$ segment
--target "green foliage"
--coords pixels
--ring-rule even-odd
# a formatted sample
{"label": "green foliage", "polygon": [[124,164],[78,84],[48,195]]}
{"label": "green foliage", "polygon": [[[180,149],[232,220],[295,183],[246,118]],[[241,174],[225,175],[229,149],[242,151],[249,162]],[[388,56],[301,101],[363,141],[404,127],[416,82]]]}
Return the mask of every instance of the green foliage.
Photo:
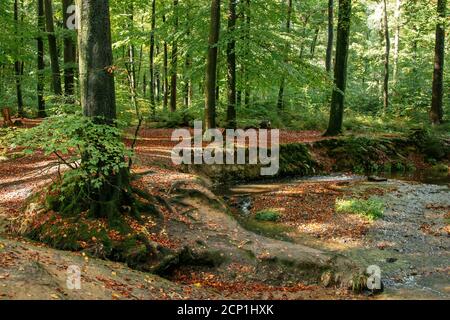
{"label": "green foliage", "polygon": [[266,221],[275,222],[279,221],[281,217],[279,213],[273,210],[262,210],[264,211],[260,211],[255,214],[255,219],[259,221]]}
{"label": "green foliage", "polygon": [[337,199],[336,201],[335,208],[337,213],[345,213],[362,215],[370,220],[375,220],[384,216],[385,206],[382,200],[372,197],[367,200],[361,199]]}
{"label": "green foliage", "polygon": [[78,115],[60,115],[48,118],[39,125],[30,129],[16,130],[3,137],[3,144],[14,148],[21,147],[25,156],[41,150],[45,155],[57,155],[60,165],[70,169],[64,176],[64,183],[60,186],[64,189],[75,189],[79,188],[100,189],[107,181],[108,177],[116,174],[127,167],[126,157],[131,156],[121,139],[122,133],[117,127],[98,123],[90,118]]}

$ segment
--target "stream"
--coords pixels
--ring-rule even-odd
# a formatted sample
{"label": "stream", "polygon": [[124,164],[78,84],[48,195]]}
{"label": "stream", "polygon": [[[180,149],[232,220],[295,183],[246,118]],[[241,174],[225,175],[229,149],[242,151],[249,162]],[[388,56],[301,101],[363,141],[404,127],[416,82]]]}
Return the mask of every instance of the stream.
{"label": "stream", "polygon": [[349,241],[333,242],[314,239],[309,235],[298,234],[290,240],[323,250],[334,251],[346,256],[364,268],[374,265],[381,269],[384,293],[377,295],[377,299],[450,299],[450,238],[449,234],[450,194],[450,176],[438,177],[431,177],[425,174],[418,174],[398,176],[384,176],[389,180],[382,182],[368,182],[366,177],[355,175],[336,174],[325,176],[271,180],[230,186],[221,186],[214,191],[234,205],[243,216],[250,216],[255,196],[269,194],[287,188],[313,182],[319,184],[334,182],[356,189],[374,186],[390,190],[379,196],[385,204],[385,211],[383,217],[370,224],[368,232],[358,241]]}

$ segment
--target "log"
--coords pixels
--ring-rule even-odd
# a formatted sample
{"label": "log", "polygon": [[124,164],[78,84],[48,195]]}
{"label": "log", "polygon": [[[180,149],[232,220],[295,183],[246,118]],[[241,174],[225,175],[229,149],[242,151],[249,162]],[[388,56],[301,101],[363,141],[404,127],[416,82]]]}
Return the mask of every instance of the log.
{"label": "log", "polygon": [[2,108],[2,111],[1,109],[3,120],[5,125],[10,126],[14,125],[13,124],[11,117],[11,112],[10,108]]}

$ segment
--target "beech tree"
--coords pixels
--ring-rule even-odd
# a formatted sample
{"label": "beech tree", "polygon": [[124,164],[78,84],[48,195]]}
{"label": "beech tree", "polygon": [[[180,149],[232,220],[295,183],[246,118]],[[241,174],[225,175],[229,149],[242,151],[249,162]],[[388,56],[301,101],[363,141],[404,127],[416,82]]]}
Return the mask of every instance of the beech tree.
{"label": "beech tree", "polygon": [[338,27],[336,49],[336,61],[334,69],[334,86],[332,96],[330,115],[329,125],[325,135],[332,136],[342,133],[342,129],[344,112],[345,94],[347,82],[347,69],[348,61],[349,39],[350,34],[351,12],[352,5],[351,0],[339,0]]}
{"label": "beech tree", "polygon": [[444,21],[446,17],[446,0],[438,0],[437,5],[437,10],[438,20],[436,28],[435,52],[432,94],[432,105],[430,115],[432,123],[437,124],[442,123],[444,114],[443,107],[444,85],[443,77],[444,73],[445,38],[445,23]]}

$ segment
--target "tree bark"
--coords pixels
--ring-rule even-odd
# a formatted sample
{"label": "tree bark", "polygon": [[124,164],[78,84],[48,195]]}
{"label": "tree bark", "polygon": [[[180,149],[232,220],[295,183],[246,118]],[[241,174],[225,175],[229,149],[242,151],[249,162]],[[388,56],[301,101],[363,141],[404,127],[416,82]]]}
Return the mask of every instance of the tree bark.
{"label": "tree bark", "polygon": [[217,66],[217,56],[218,50],[217,45],[219,40],[220,22],[220,0],[211,0],[211,11],[209,41],[209,46],[206,65],[205,92],[205,129],[211,129],[216,127],[216,88]]}
{"label": "tree bark", "polygon": [[236,117],[236,101],[237,97],[236,88],[236,48],[235,31],[237,18],[236,9],[236,0],[229,0],[228,19],[228,30],[230,39],[227,45],[227,90],[228,96],[227,119],[227,127],[232,129],[236,128],[237,124]]}
{"label": "tree bark", "polygon": [[437,11],[439,20],[436,26],[435,58],[432,91],[432,105],[430,115],[431,120],[433,124],[439,124],[443,122],[444,111],[443,108],[444,84],[443,80],[444,74],[444,66],[445,44],[445,29],[444,22],[446,15],[446,0],[438,0]]}
{"label": "tree bark", "polygon": [[55,34],[54,25],[53,13],[52,0],[44,0],[45,4],[45,15],[46,29],[48,38],[50,59],[52,72],[52,87],[55,95],[62,95],[63,91],[62,90],[60,70],[58,52],[57,42]]}
{"label": "tree bark", "polygon": [[401,18],[402,0],[397,0],[396,3],[395,15],[396,25],[395,35],[394,42],[394,53],[393,78],[394,84],[396,84],[398,79],[398,66],[399,62],[400,42],[401,20]]}
{"label": "tree bark", "polygon": [[[172,49],[171,70],[171,80],[170,111],[175,113],[177,106],[177,72],[178,52],[178,48],[177,39],[175,38],[172,45]],[[174,33],[178,33],[178,0],[173,0],[174,23]]]}
{"label": "tree bark", "polygon": [[352,5],[351,0],[339,0],[338,26],[335,63],[334,72],[334,86],[332,96],[330,115],[330,119],[328,129],[325,134],[327,136],[333,136],[342,133],[342,129],[344,112],[345,95],[347,80],[348,51],[349,47],[349,41],[351,18],[351,11]]}
{"label": "tree bark", "polygon": [[[15,78],[16,90],[18,114],[19,118],[24,116],[23,104],[22,87],[23,64],[23,62],[19,58],[19,46],[16,52],[16,59],[14,63]],[[16,36],[19,36],[19,0],[14,0],[14,14],[15,30]]]}
{"label": "tree bark", "polygon": [[96,118],[97,121],[111,123],[116,119],[116,106],[114,76],[113,58],[111,44],[111,39],[109,9],[109,0],[77,0],[80,18],[80,28],[78,34],[79,58],[80,89],[81,103],[84,115],[90,117]]}
{"label": "tree bark", "polygon": [[[280,110],[284,108],[284,94],[286,79],[284,74],[283,73],[279,90],[277,105],[278,109]],[[286,0],[287,2],[287,10],[286,29],[286,33],[290,33],[291,26],[292,4],[292,0]],[[285,51],[285,57],[284,61],[287,65],[289,57],[288,55],[289,49],[289,44],[286,44]]]}
{"label": "tree bark", "polygon": [[[169,90],[168,73],[168,45],[166,41],[164,41],[164,52],[163,71],[163,75],[164,81],[163,85],[164,89],[163,106],[164,109],[167,109],[168,105]],[[166,18],[163,14],[163,23],[167,22],[166,21]]]}
{"label": "tree bark", "polygon": [[391,47],[390,43],[389,28],[388,19],[387,4],[387,0],[383,0],[383,13],[384,11],[383,20],[384,38],[385,44],[384,67],[384,72],[383,95],[383,102],[384,112],[387,112],[389,108],[389,79],[390,73],[389,75],[390,69],[390,47]]}
{"label": "tree bark", "polygon": [[156,17],[156,0],[152,0],[151,7],[151,23],[150,46],[150,97],[151,113],[154,118],[155,116],[156,109],[155,98],[155,69],[154,65],[155,47],[155,39]]}
{"label": "tree bark", "polygon": [[329,74],[330,73],[332,68],[332,55],[333,51],[334,31],[334,0],[328,0],[328,37],[326,55],[326,70]]}
{"label": "tree bark", "polygon": [[37,70],[38,68],[37,77],[37,89],[38,111],[38,117],[42,118],[46,116],[44,95],[45,83],[45,78],[44,73],[45,69],[44,52],[44,48],[43,35],[45,32],[45,25],[44,4],[44,0],[37,0],[38,8],[38,25],[37,48]]}
{"label": "tree bark", "polygon": [[74,0],[62,0],[63,10],[63,26],[65,30],[64,39],[64,85],[65,95],[70,96],[74,95],[75,68],[76,60],[76,45],[73,36],[76,33],[67,28],[67,22],[69,18],[67,10],[70,6],[74,4]]}
{"label": "tree bark", "polygon": [[[245,21],[246,25],[245,42],[245,60],[244,64],[247,63],[250,59],[250,49],[249,45],[250,39],[251,17],[251,4],[250,0],[246,0],[245,5],[246,3],[246,10]],[[244,78],[244,87],[245,91],[244,96],[244,104],[248,107],[250,103],[250,96],[251,92],[249,80],[249,69],[247,65],[244,65],[243,76]]]}

